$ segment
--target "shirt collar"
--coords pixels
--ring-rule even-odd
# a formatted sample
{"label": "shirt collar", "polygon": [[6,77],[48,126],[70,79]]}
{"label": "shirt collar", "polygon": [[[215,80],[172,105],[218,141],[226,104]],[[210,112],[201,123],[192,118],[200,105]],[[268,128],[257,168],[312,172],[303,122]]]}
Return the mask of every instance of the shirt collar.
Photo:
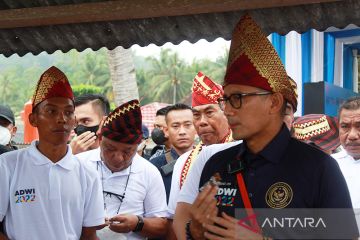
{"label": "shirt collar", "polygon": [[[267,160],[273,163],[278,163],[281,159],[286,150],[287,147],[289,143],[290,137],[291,139],[290,133],[288,129],[284,123],[283,125],[278,133],[258,154],[254,155],[255,156],[260,156],[266,160]],[[241,157],[245,154],[247,154],[252,155],[249,150],[246,144],[245,140],[244,143],[240,145],[239,153]]]}
{"label": "shirt collar", "polygon": [[36,165],[43,165],[47,164],[58,165],[63,168],[67,170],[72,170],[76,164],[75,160],[76,161],[73,157],[71,149],[68,144],[67,148],[67,152],[65,156],[60,160],[58,162],[54,163],[39,151],[37,148],[38,141],[33,141],[30,146],[30,153],[32,156],[33,163]]}
{"label": "shirt collar", "polygon": [[345,158],[350,160],[350,161],[354,163],[358,163],[360,162],[359,158],[358,160],[355,159],[349,154],[348,153],[343,146],[340,146],[340,151],[331,155],[333,158],[338,159],[345,159]]}

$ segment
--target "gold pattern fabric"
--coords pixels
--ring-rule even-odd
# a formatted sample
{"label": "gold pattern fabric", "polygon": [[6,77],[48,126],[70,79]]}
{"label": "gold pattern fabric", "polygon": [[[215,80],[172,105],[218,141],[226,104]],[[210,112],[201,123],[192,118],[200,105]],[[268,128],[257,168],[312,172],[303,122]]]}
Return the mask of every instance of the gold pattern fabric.
{"label": "gold pattern fabric", "polygon": [[[240,20],[234,30],[228,59],[227,70],[224,81],[224,87],[228,84],[237,84],[255,86],[267,90],[271,89],[272,92],[278,92],[282,94],[286,100],[292,104],[296,110],[297,102],[296,85],[291,83],[284,67],[276,51],[263,32],[250,15],[246,14]],[[247,64],[238,64],[238,60],[244,61],[249,63]],[[259,83],[259,79],[265,79],[265,83]],[[255,76],[251,68],[256,68],[256,74]]]}
{"label": "gold pattern fabric", "polygon": [[52,66],[42,74],[37,84],[33,98],[33,107],[37,106],[41,102],[51,97],[64,97],[69,98],[73,100],[74,98],[73,93],[67,78],[65,74],[61,70],[54,66]]}
{"label": "gold pattern fabric", "polygon": [[134,99],[119,106],[109,114],[105,120],[103,125],[101,129],[101,134],[105,137],[114,141],[129,144],[138,144],[141,142],[143,133],[142,132],[142,117],[139,100]]}
{"label": "gold pattern fabric", "polygon": [[[191,168],[191,167],[194,162],[194,158],[195,160],[196,158],[201,151],[204,145],[201,140],[201,142],[196,145],[196,146],[191,152],[185,162],[180,175],[180,190],[182,187],[183,183],[184,183],[188,173]],[[229,134],[219,143],[226,143],[231,142],[233,141],[232,134],[231,130],[229,130]]]}
{"label": "gold pattern fabric", "polygon": [[138,108],[140,108],[140,103],[137,101],[132,101],[128,103],[127,103],[116,109],[105,119],[103,126],[107,126],[110,123],[117,118],[119,118],[129,112]]}
{"label": "gold pattern fabric", "polygon": [[214,82],[208,77],[201,72],[199,72],[195,77],[193,82],[192,89],[192,107],[209,104],[217,104],[217,99],[221,97],[222,97],[223,93],[222,86],[217,84]]}
{"label": "gold pattern fabric", "polygon": [[304,142],[313,144],[326,151],[331,152],[337,149],[340,145],[339,135],[338,120],[336,117],[334,117],[322,114],[308,114],[297,118],[293,123],[294,137],[295,138]]}

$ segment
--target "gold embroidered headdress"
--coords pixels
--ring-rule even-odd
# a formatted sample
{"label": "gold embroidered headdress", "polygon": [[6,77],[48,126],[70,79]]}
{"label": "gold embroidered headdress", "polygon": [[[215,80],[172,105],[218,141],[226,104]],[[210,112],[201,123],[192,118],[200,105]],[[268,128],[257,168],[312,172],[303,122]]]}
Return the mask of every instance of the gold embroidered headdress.
{"label": "gold embroidered headdress", "polygon": [[61,97],[68,98],[74,101],[74,95],[68,80],[65,74],[55,66],[52,66],[43,73],[40,78],[38,82],[32,99],[32,103],[33,109],[40,103],[45,100],[50,98],[57,97]]}
{"label": "gold embroidered headdress", "polygon": [[296,86],[289,81],[289,78],[283,65],[279,57],[274,48],[260,28],[252,18],[250,15],[246,14],[240,20],[234,30],[230,50],[226,73],[224,80],[224,86],[231,84],[247,85],[263,89],[268,91],[281,93],[288,102],[293,105],[295,111],[297,107],[297,101]]}

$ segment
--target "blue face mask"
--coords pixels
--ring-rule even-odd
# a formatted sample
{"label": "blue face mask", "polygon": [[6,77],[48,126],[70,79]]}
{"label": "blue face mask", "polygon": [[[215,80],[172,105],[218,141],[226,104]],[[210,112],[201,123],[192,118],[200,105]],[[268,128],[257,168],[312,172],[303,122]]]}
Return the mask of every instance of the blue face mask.
{"label": "blue face mask", "polygon": [[98,132],[99,126],[99,125],[94,126],[90,127],[89,127],[82,125],[78,125],[74,130],[77,135],[78,136],[87,131],[88,131],[92,132],[96,134],[97,130]]}

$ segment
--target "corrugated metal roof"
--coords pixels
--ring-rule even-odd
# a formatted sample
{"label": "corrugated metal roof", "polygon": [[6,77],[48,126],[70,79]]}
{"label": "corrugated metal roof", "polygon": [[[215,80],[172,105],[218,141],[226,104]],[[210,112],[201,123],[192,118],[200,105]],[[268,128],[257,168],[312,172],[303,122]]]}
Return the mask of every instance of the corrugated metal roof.
{"label": "corrugated metal roof", "polygon": [[[87,48],[97,50],[102,47],[112,49],[118,46],[128,48],[135,44],[146,46],[151,43],[162,45],[167,42],[178,44],[185,39],[193,43],[201,39],[212,41],[219,37],[230,40],[232,31],[238,20],[243,15],[244,11],[227,12],[153,18],[115,21],[72,24],[8,29],[0,29],[0,53],[9,56],[15,53],[22,56],[30,52],[36,55],[44,51],[51,53],[57,50],[65,52],[74,49],[81,51]],[[248,11],[262,27],[266,33],[277,32],[284,35],[293,29],[300,33],[312,28],[322,31],[331,26],[343,28],[351,23],[360,26],[360,0],[348,0],[336,2],[303,5],[297,6],[259,9]],[[34,1],[22,0],[0,0],[0,9],[28,8],[32,7],[47,6],[92,2],[103,2],[94,0],[38,0]]]}

